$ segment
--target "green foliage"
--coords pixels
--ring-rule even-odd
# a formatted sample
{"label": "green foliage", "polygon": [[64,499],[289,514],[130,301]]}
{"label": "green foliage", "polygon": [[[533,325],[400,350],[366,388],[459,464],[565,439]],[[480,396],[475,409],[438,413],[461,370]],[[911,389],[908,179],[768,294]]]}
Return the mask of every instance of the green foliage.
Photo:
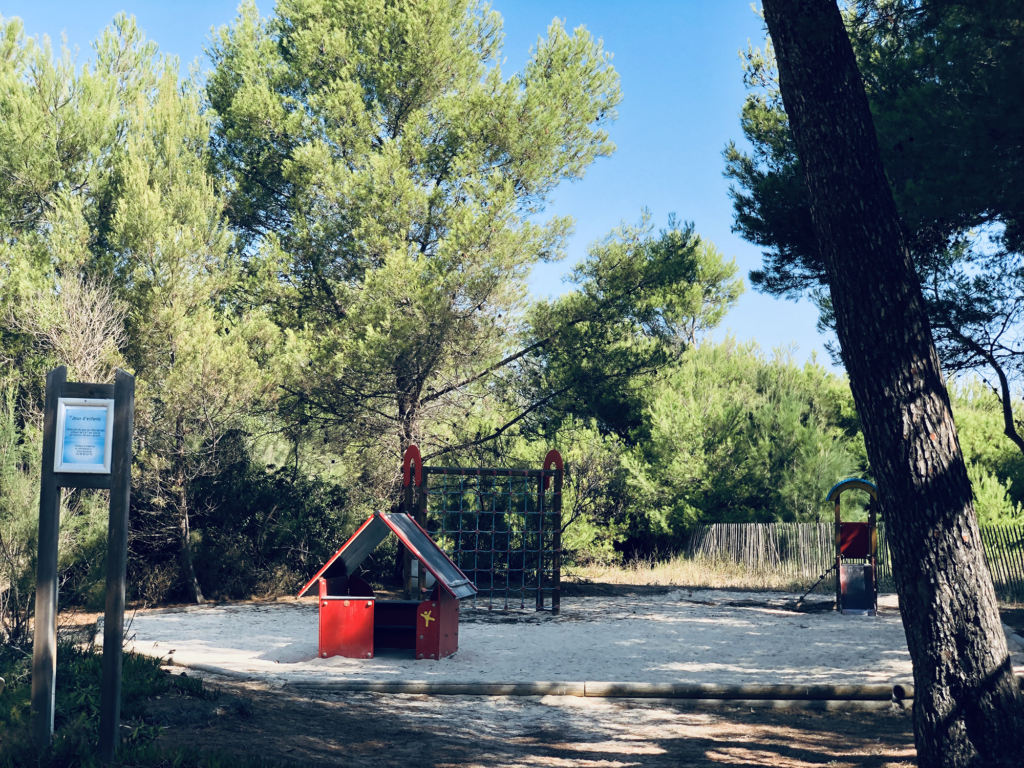
{"label": "green foliage", "polygon": [[196,496],[199,506],[211,510],[196,546],[197,574],[201,582],[209,586],[206,594],[216,599],[243,599],[255,595],[295,593],[363,520],[350,512],[345,491],[335,483],[296,474],[294,468],[281,468],[271,473],[246,462],[229,466],[217,476],[204,479],[197,487]]}
{"label": "green foliage", "polygon": [[1019,74],[1024,66],[1024,28],[1019,5],[1011,0],[975,0],[971,3],[893,0],[858,0],[850,10],[848,27],[869,92],[886,168],[901,211],[919,251],[939,250],[949,236],[970,236],[967,230],[999,222],[1003,229],[1000,236],[1008,251],[1020,253],[1024,244],[1024,192],[1019,185],[1024,108],[1019,97]]}
{"label": "green foliage", "polygon": [[971,483],[975,510],[980,525],[1019,524],[1024,521],[1024,507],[1019,503],[1012,502],[1009,495],[1010,482],[1005,484],[995,475],[987,471],[980,464],[972,464],[967,467]]}
{"label": "green foliage", "polygon": [[610,435],[601,433],[593,421],[589,425],[577,421],[563,424],[550,445],[561,452],[567,470],[563,482],[562,509],[563,531],[562,545],[566,564],[586,562],[614,562],[621,558],[620,546],[627,540],[635,523],[636,510],[631,505],[626,471],[621,461],[625,450],[621,442]]}
{"label": "green foliage", "polygon": [[27,634],[31,603],[34,598],[36,541],[38,526],[39,455],[42,447],[32,440],[26,445],[21,442],[22,435],[18,425],[13,386],[7,385],[0,393],[0,585],[0,633],[5,643],[22,642]]}
{"label": "green foliage", "polygon": [[[33,590],[43,373],[66,364],[72,380],[108,380],[119,365],[138,377],[130,569],[134,599],[233,599],[295,591],[369,512],[394,506],[401,449],[416,441],[431,464],[535,467],[551,446],[566,458],[563,543],[567,562],[612,562],[629,550],[670,549],[698,521],[816,520],[830,513],[822,498],[836,480],[868,471],[857,415],[846,382],[779,352],[769,359],[755,347],[705,341],[744,290],[733,261],[674,218],[657,233],[647,214],[591,245],[562,297],[533,302],[527,288],[533,266],[562,257],[572,221],[540,216],[559,182],[583,178],[591,164],[615,150],[605,131],[622,96],[610,56],[590,32],[553,22],[520,72],[503,71],[501,17],[474,0],[285,0],[265,19],[249,1],[210,44],[214,68],[205,84],[178,81],[176,60],[161,56],[130,18],[118,15],[83,66],[25,36],[18,20],[0,20],[0,468],[0,628],[11,643],[25,638]],[[863,0],[849,12],[890,174],[921,274],[939,278],[928,301],[947,331],[944,360],[955,369],[992,363],[967,342],[985,339],[995,318],[1017,318],[1019,191],[1004,181],[1016,168],[1012,146],[1021,105],[1007,96],[1006,63],[1019,54],[1018,24],[1003,25],[1005,2],[914,15],[915,4]],[[759,288],[782,296],[816,289],[822,277],[802,177],[775,84],[771,51],[749,53],[742,127],[754,150],[727,149],[739,231],[767,249],[765,269],[751,275]],[[975,385],[954,388],[954,408],[982,522],[1017,521],[1024,498],[1024,455],[1002,440],[1001,403]],[[105,495],[73,491],[62,498],[61,603],[98,600],[106,525]],[[367,561],[367,577],[390,579],[397,551],[391,543]],[[64,705],[69,729],[89,706],[89,684]],[[974,228],[992,223],[996,255],[986,261]],[[140,735],[138,761],[157,760]],[[817,293],[825,322],[829,298]]]}
{"label": "green foliage", "polygon": [[[77,68],[66,50],[55,56],[49,47],[24,37],[19,20],[0,20],[0,177],[0,353],[3,397],[0,478],[0,620],[6,633],[21,632],[30,609],[40,453],[39,430],[43,375],[53,365],[67,365],[71,381],[108,381],[119,364],[136,375],[136,458],[131,537],[133,564],[140,557],[157,565],[170,554],[183,564],[171,574],[200,594],[188,562],[195,483],[254,449],[242,436],[274,427],[255,418],[263,401],[273,405],[264,364],[278,336],[261,311],[231,303],[241,286],[239,262],[224,218],[220,182],[207,172],[210,125],[196,87],[178,82],[177,61],[162,56],[123,13],[96,41],[93,60]],[[91,601],[102,573],[106,524],[105,494],[66,491],[61,512],[62,600]],[[161,569],[137,568],[159,577]]]}
{"label": "green foliage", "polygon": [[1014,496],[1015,502],[1024,500],[1024,483],[1024,456],[1001,435],[1003,419],[1001,402],[992,390],[974,376],[950,381],[948,386],[958,434],[965,461],[969,465],[976,464],[985,468],[987,472],[998,475],[1004,483],[1013,484],[1020,488]]}
{"label": "green foliage", "polygon": [[530,401],[544,404],[549,429],[557,427],[559,414],[595,419],[601,429],[625,439],[640,426],[641,391],[649,375],[665,366],[717,324],[744,291],[733,261],[727,262],[713,244],[698,237],[691,226],[681,226],[673,219],[656,237],[646,212],[638,226],[623,225],[589,248],[587,257],[574,269],[571,280],[579,287],[554,300],[538,302],[530,311],[531,339],[535,348],[517,371]]}
{"label": "green foliage", "polygon": [[106,256],[113,261],[114,280],[131,308],[125,356],[139,379],[137,435],[144,447],[137,452],[139,506],[145,510],[139,534],[176,541],[184,580],[193,599],[203,599],[191,561],[191,519],[197,514],[191,488],[200,478],[217,473],[222,462],[238,459],[221,448],[238,442],[224,439],[252,425],[251,410],[266,395],[270,382],[257,360],[272,343],[272,331],[258,312],[224,311],[228,297],[238,284],[238,264],[230,252],[231,236],[222,217],[224,203],[206,169],[208,160],[205,149],[211,129],[194,88],[180,88],[175,74],[164,70],[151,91],[126,105],[132,128],[121,148],[112,183],[114,202]]}
{"label": "green foliage", "polygon": [[342,4],[298,0],[279,4],[269,20],[245,4],[233,26],[220,30],[209,52],[216,65],[206,89],[215,121],[214,162],[230,184],[229,214],[242,240],[250,282],[287,336],[277,369],[283,383],[282,415],[292,431],[310,422],[322,427],[357,516],[393,504],[400,451],[415,441],[428,461],[471,462],[474,455],[491,455],[501,463],[516,462],[520,438],[555,440],[564,421],[573,433],[580,418],[623,437],[639,422],[635,391],[643,377],[662,367],[722,317],[742,290],[734,269],[711,244],[674,222],[656,238],[646,217],[638,227],[624,227],[594,246],[572,277],[578,288],[557,301],[530,305],[526,298],[527,277],[535,263],[560,258],[572,222],[556,218],[542,224],[538,216],[558,182],[582,178],[589,164],[614,150],[604,130],[619,100],[618,77],[600,43],[582,27],[570,34],[555,20],[522,71],[509,75],[501,67],[501,18],[486,6],[466,1],[387,4],[371,0]]}
{"label": "green foliage", "polygon": [[691,524],[709,522],[815,521],[828,511],[824,495],[837,480],[865,471],[865,454],[848,385],[812,362],[800,369],[785,352],[768,359],[753,345],[739,345],[729,340],[717,345],[707,343],[687,353],[681,362],[648,390],[644,411],[646,436],[627,457],[631,486],[646,514],[649,534],[662,537],[682,534]]}
{"label": "green foliage", "polygon": [[[1017,395],[1024,364],[1021,348],[1022,270],[1024,203],[1020,178],[1024,109],[1019,94],[1019,74],[1024,66],[1024,41],[1018,4],[1007,0],[983,0],[973,3],[922,2],[917,0],[859,0],[847,4],[845,18],[870,104],[884,167],[903,225],[903,235],[913,259],[943,367],[950,374],[969,370],[991,378],[1004,402],[1010,403]],[[764,268],[750,272],[753,287],[778,297],[808,294],[821,308],[820,326],[830,329],[834,324],[823,264],[811,227],[809,199],[779,92],[771,41],[764,51],[747,51],[744,80],[751,89],[742,110],[741,129],[753,148],[749,155],[731,142],[725,150],[726,176],[734,180],[735,229],[747,240],[764,247]],[[1013,418],[996,428],[1024,447]]]}
{"label": "green foliage", "polygon": [[[102,652],[61,642],[57,655],[55,715],[55,735],[52,749],[41,753],[31,742],[28,731],[31,693],[31,655],[24,648],[14,645],[0,646],[0,676],[8,682],[0,697],[0,768],[31,766],[38,768],[100,768],[97,750]],[[184,697],[195,702],[219,699],[220,691],[205,685],[202,678],[165,674],[158,659],[125,652],[123,658],[121,716],[123,726],[119,762],[124,765],[164,767],[171,765],[180,767],[269,768],[272,764],[260,759],[241,758],[191,749],[164,751],[156,741],[161,732],[160,717],[150,713],[149,704],[156,696]],[[251,699],[232,697],[225,708],[238,718],[251,717],[253,709]]]}
{"label": "green foliage", "polygon": [[[565,469],[562,494],[562,539],[564,564],[607,563],[621,559],[620,547],[630,534],[634,523],[626,473],[622,463],[625,447],[620,439],[599,429],[597,423],[576,418],[561,419],[560,428],[541,437],[518,436],[500,448],[506,463],[511,467],[536,468],[552,447],[562,454]],[[474,460],[489,463],[488,459],[482,457]]]}
{"label": "green foliage", "polygon": [[[848,8],[847,23],[868,94],[884,164],[916,264],[924,274],[942,266],[941,262],[965,243],[983,244],[983,226],[1013,253],[1019,253],[1017,231],[1024,201],[1019,184],[1010,181],[1020,161],[1019,136],[1024,128],[1024,110],[1017,95],[1016,81],[1024,56],[1018,7],[1008,0],[987,0],[970,4],[892,0],[859,0]],[[738,183],[733,189],[737,231],[746,239],[766,247],[764,270],[752,273],[752,284],[778,296],[811,290],[824,283],[824,271],[809,224],[809,202],[778,89],[771,41],[765,51],[751,50],[746,57],[744,82],[755,90],[745,99],[740,126],[754,149],[748,156],[731,143],[726,149],[726,175]],[[962,250],[959,261],[971,254]],[[996,221],[1005,229],[990,227]]]}
{"label": "green foliage", "polygon": [[259,285],[287,339],[278,363],[286,394],[285,413],[292,424],[314,418],[330,432],[334,451],[351,459],[349,475],[365,476],[387,466],[389,475],[372,481],[391,492],[402,448],[417,441],[427,454],[443,445],[433,426],[467,410],[482,389],[453,383],[478,381],[513,350],[532,265],[560,257],[571,222],[556,218],[541,224],[535,218],[560,180],[581,178],[592,161],[614,150],[604,130],[620,98],[617,75],[601,45],[583,27],[570,34],[556,20],[521,72],[506,76],[501,67],[501,18],[487,7],[467,0],[388,3],[371,0],[348,3],[297,0],[278,4],[273,18],[262,20],[252,4],[244,4],[234,25],[219,32],[209,52],[215,65],[206,89],[215,122],[214,161],[230,186],[229,213],[243,240],[250,274],[270,278]]}
{"label": "green foliage", "polygon": [[1003,524],[1024,522],[1020,508],[1024,499],[1024,455],[1001,436],[1003,421],[1002,405],[995,393],[974,377],[952,382],[949,387],[956,426],[972,486],[976,513],[981,524]]}
{"label": "green foliage", "polygon": [[[0,766],[38,765],[43,766],[95,765],[98,735],[102,653],[92,649],[82,649],[72,644],[63,643],[58,647],[54,732],[54,746],[50,752],[40,755],[30,741],[28,733],[31,691],[30,654],[20,646],[9,645],[0,650],[0,674],[8,683],[0,697]],[[152,741],[159,733],[159,729],[145,722],[147,700],[168,691],[171,685],[167,676],[160,668],[160,660],[127,652],[123,659],[121,720],[129,726],[124,735],[124,753],[127,757],[136,749]]]}
{"label": "green foliage", "polygon": [[[0,381],[0,638],[5,643],[22,643],[27,637],[29,620],[34,601],[41,456],[41,431],[36,424],[18,425],[18,410],[14,400],[15,386]],[[63,600],[94,605],[102,585],[106,546],[107,514],[105,494],[87,491],[64,491],[60,510],[60,537],[58,543],[58,569]]]}

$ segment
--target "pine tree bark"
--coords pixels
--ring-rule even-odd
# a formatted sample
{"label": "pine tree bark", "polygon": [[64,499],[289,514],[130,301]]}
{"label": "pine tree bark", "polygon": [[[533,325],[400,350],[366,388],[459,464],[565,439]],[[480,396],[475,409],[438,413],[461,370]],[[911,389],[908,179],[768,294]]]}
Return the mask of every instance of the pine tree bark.
{"label": "pine tree bark", "polygon": [[902,616],[915,679],[914,726],[920,767],[1019,766],[1024,733],[1024,700],[1012,672],[991,577],[986,565],[968,479],[919,286],[902,234],[895,204],[885,176],[866,95],[836,0],[764,0],[764,15],[776,52],[782,97],[806,177],[815,231],[826,267],[842,353],[860,416],[886,522]]}
{"label": "pine tree bark", "polygon": [[181,537],[181,545],[179,551],[179,557],[183,575],[191,600],[198,604],[206,603],[195,573],[190,543],[190,527],[186,508],[182,512],[180,527]]}
{"label": "pine tree bark", "polygon": [[179,414],[176,423],[176,452],[178,460],[177,488],[178,496],[177,503],[178,509],[180,538],[179,559],[183,576],[192,601],[198,604],[205,602],[194,568],[190,542],[189,502],[187,490],[188,486],[188,480],[185,469],[186,465],[184,414]]}

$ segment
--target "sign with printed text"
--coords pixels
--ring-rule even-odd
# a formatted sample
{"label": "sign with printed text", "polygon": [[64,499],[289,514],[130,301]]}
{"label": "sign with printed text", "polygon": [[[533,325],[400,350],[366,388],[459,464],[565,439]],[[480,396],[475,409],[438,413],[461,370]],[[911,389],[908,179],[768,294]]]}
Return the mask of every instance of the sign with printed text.
{"label": "sign with printed text", "polygon": [[59,398],[58,403],[56,445],[54,471],[65,473],[84,473],[111,474],[112,439],[114,415],[114,399]]}

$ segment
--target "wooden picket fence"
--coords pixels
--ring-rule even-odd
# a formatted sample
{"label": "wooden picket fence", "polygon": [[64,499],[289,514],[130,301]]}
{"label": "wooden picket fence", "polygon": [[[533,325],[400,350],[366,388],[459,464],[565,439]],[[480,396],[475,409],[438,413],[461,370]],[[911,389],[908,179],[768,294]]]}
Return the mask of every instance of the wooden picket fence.
{"label": "wooden picket fence", "polygon": [[[713,560],[722,560],[742,565],[751,571],[784,575],[811,584],[834,564],[834,528],[832,523],[756,523],[700,525],[691,530],[687,549],[689,556]],[[981,531],[986,556],[999,600],[1024,601],[1024,525],[982,526]],[[884,523],[878,523],[879,545],[878,572],[880,589],[887,591],[895,589]],[[835,592],[835,576],[832,572],[818,587],[817,592]]]}

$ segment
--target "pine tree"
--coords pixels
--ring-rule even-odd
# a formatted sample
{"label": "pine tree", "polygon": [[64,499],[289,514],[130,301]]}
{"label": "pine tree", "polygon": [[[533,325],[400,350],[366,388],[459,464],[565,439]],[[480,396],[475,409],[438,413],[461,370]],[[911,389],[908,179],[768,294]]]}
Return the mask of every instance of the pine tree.
{"label": "pine tree", "polygon": [[1024,700],[1011,666],[972,501],[971,489],[920,290],[881,159],[870,110],[849,38],[834,0],[765,0],[765,18],[777,51],[781,92],[806,180],[814,230],[826,270],[839,338],[887,526],[893,569],[915,678],[914,724],[919,766],[1019,766],[1019,743],[1024,734]]}

